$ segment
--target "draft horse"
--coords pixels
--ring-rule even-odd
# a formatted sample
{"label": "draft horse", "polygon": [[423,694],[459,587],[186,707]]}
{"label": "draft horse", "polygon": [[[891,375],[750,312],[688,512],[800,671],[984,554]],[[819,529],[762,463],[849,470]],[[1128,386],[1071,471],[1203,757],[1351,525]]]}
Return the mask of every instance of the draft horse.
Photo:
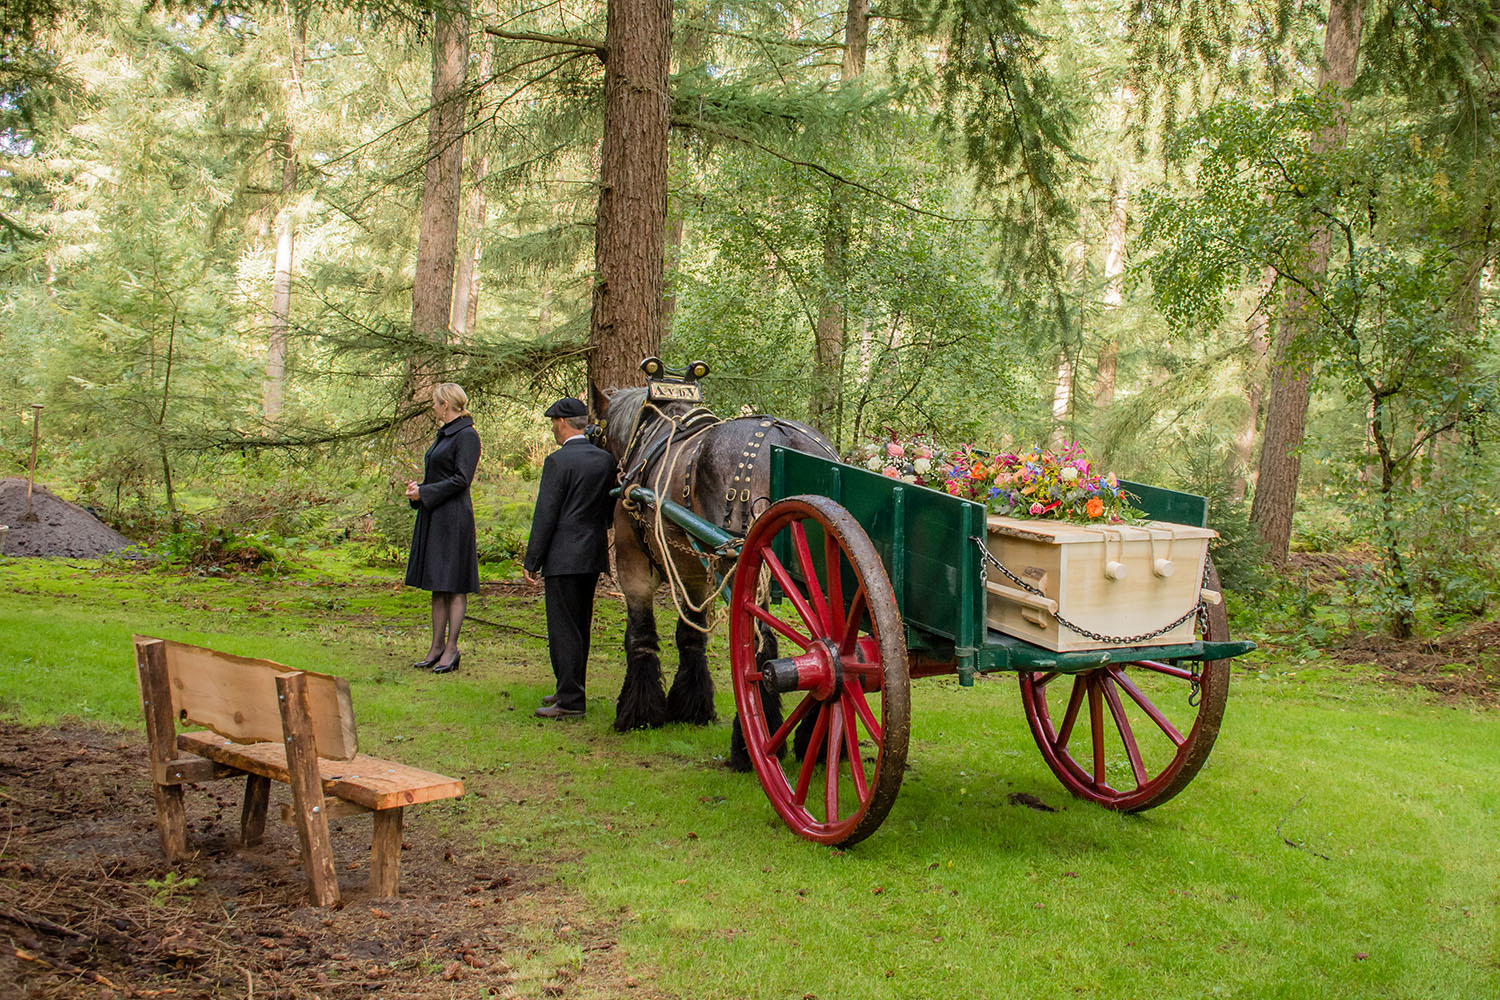
{"label": "draft horse", "polygon": [[[724,574],[733,570],[733,555],[700,555],[682,529],[622,496],[614,515],[615,575],[627,602],[626,675],[617,703],[614,728],[620,732],[678,721],[703,725],[715,720],[714,685],[706,658],[707,623],[718,594],[713,568]],[[771,445],[778,445],[838,459],[834,446],[813,428],[797,421],[756,414],[723,419],[692,403],[651,401],[644,387],[611,391],[595,403],[595,412],[603,415],[604,445],[620,463],[622,485],[640,485],[736,535],[744,535],[756,515],[768,505]],[[671,581],[678,617],[675,635],[679,664],[669,690],[664,689],[653,600],[664,582]],[[738,718],[734,719],[729,764],[738,770],[750,770]],[[758,660],[777,657],[775,635],[762,623]],[[773,731],[780,723],[779,695],[767,688],[765,702]]]}

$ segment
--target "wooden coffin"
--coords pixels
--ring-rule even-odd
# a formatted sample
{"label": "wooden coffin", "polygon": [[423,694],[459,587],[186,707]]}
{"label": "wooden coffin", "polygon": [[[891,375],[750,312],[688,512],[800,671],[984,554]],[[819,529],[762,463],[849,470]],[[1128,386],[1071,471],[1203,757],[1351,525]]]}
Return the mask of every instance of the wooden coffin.
{"label": "wooden coffin", "polygon": [[[1190,617],[1161,635],[1138,641],[1122,641],[1151,633],[1177,620],[1199,603],[1209,540],[1218,536],[1210,529],[1157,521],[1136,525],[1097,526],[1058,521],[991,516],[988,520],[988,550],[1003,566],[1042,595],[1033,595],[992,565],[987,567],[987,624],[996,630],[1056,652],[1144,645],[1165,645],[1194,642],[1194,620]],[[1105,639],[1092,638],[1059,623],[1058,616]]]}

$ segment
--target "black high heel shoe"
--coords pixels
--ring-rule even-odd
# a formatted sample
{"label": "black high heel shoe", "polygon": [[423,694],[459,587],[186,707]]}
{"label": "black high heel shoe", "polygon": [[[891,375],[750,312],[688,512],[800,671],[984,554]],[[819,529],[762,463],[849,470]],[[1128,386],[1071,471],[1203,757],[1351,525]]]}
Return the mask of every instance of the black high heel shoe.
{"label": "black high heel shoe", "polygon": [[430,670],[435,674],[443,674],[455,671],[458,669],[461,657],[461,652],[456,651],[453,660],[449,663],[437,662]]}
{"label": "black high heel shoe", "polygon": [[426,659],[413,663],[412,666],[415,669],[430,669],[438,663],[441,656],[441,650],[438,653]]}

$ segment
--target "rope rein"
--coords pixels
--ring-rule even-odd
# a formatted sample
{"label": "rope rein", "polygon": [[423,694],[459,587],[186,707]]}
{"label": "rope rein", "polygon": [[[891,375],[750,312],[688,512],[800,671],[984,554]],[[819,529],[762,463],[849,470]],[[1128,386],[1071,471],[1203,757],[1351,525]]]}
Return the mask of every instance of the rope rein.
{"label": "rope rein", "polygon": [[[653,456],[647,452],[633,471],[627,468],[636,450],[643,445],[642,432],[649,423],[645,418],[647,410],[668,423],[660,459],[653,472],[649,488],[661,501],[689,444],[699,440],[703,434],[725,421],[702,408],[695,408],[681,417],[667,414],[648,400],[637,415],[631,438],[620,464],[623,499],[628,499],[630,481],[646,472],[646,466]],[[679,619],[704,635],[710,634],[727,612],[727,607],[717,600],[718,588],[709,589],[702,602],[694,602],[671,551],[676,549],[703,560],[706,571],[710,560],[725,558],[719,553],[705,553],[673,543],[668,534],[668,524],[660,502],[653,505],[654,514],[650,522],[650,537],[657,547],[660,563]],[[637,505],[627,504],[626,509],[638,523],[647,524]],[[694,620],[697,616],[705,617],[704,626]]]}

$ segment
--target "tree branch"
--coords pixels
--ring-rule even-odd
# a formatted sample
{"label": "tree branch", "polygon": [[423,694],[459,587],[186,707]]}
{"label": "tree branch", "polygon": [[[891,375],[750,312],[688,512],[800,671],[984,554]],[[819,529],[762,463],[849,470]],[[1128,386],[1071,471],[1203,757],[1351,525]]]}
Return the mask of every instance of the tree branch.
{"label": "tree branch", "polygon": [[924,209],[887,194],[867,185],[837,173],[820,164],[791,157],[746,136],[697,120],[675,116],[670,120],[673,126],[702,131],[751,147],[789,164],[806,168],[823,175],[839,183],[865,192],[876,198],[911,212],[953,223],[990,223],[998,220],[993,219],[966,217],[955,217]]}
{"label": "tree branch", "polygon": [[530,41],[584,50],[593,53],[602,63],[607,59],[607,47],[601,42],[585,39],[531,32],[512,32],[488,25],[484,29],[485,33],[502,39],[522,41]]}

